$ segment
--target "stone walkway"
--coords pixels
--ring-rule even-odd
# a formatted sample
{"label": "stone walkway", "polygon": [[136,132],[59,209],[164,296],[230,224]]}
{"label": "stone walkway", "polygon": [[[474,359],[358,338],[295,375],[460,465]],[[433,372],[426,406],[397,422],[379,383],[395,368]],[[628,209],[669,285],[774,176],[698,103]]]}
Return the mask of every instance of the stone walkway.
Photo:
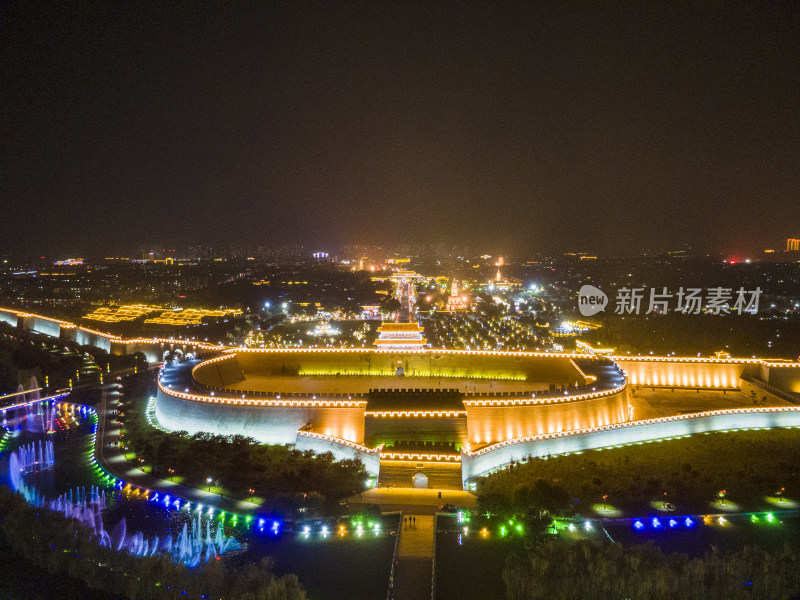
{"label": "stone walkway", "polygon": [[418,600],[430,598],[431,593],[434,540],[434,517],[430,515],[405,515],[398,543],[397,562],[393,600]]}

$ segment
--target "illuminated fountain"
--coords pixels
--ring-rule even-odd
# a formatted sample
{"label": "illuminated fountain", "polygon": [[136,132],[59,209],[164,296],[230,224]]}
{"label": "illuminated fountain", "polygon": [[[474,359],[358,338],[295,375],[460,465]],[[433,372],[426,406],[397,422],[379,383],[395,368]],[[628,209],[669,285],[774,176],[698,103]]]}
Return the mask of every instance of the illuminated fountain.
{"label": "illuminated fountain", "polygon": [[54,465],[54,446],[51,440],[46,441],[43,446],[41,439],[37,442],[32,442],[19,448],[16,453],[19,469],[23,474],[34,471],[38,471],[52,468]]}
{"label": "illuminated fountain", "polygon": [[225,536],[223,524],[219,523],[213,536],[211,520],[205,521],[205,535],[203,535],[203,522],[199,513],[197,518],[192,520],[191,532],[185,522],[181,532],[175,539],[168,535],[162,540],[157,536],[151,539],[145,538],[141,531],[128,536],[126,522],[124,518],[116,525],[108,538],[108,544],[102,544],[105,537],[97,537],[102,545],[107,545],[116,551],[125,551],[140,557],[167,554],[176,562],[192,567],[216,558],[231,550],[241,549],[241,545],[235,538]]}
{"label": "illuminated fountain", "polygon": [[84,487],[72,489],[49,501],[33,486],[26,483],[24,478],[26,474],[54,467],[54,448],[51,439],[44,443],[40,440],[21,447],[9,455],[9,475],[13,489],[22,495],[29,504],[36,507],[49,509],[77,522],[89,530],[98,545],[129,553],[140,558],[160,554],[168,555],[175,561],[191,567],[215,559],[231,550],[241,549],[241,545],[235,538],[226,536],[221,522],[212,534],[212,524],[209,520],[204,523],[199,512],[196,519],[192,519],[191,530],[186,522],[180,534],[174,540],[171,536],[146,538],[141,531],[128,535],[125,517],[109,532],[104,528],[103,513],[106,507],[106,492],[99,487],[91,486],[88,490]]}
{"label": "illuminated fountain", "polygon": [[56,419],[55,415],[57,410],[48,403],[38,402],[37,403],[26,407],[26,416],[27,430],[33,433],[41,433],[52,432]]}
{"label": "illuminated fountain", "polygon": [[23,475],[25,471],[22,467],[17,452],[12,452],[9,457],[9,475],[13,489],[22,495],[29,504],[37,507],[41,507],[43,503],[43,499],[37,490],[32,486],[28,486],[23,479]]}

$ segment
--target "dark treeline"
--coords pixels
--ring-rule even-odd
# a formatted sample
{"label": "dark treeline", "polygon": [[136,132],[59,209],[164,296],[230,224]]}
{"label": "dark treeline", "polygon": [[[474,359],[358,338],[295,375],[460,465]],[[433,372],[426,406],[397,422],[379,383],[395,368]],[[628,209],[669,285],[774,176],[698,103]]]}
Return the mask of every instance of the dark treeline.
{"label": "dark treeline", "polygon": [[[16,554],[51,574],[58,574],[81,580],[91,588],[130,599],[215,598],[226,598],[246,600],[303,600],[307,596],[294,575],[278,577],[272,572],[269,559],[263,559],[259,565],[249,564],[237,569],[229,566],[225,560],[211,562],[190,570],[165,556],[142,558],[98,546],[87,529],[57,513],[29,506],[22,497],[0,486],[0,546],[9,547]],[[56,592],[52,597],[61,597]]]}
{"label": "dark treeline", "polygon": [[746,547],[735,553],[722,553],[712,550],[703,557],[691,559],[683,554],[665,555],[652,544],[625,547],[620,544],[599,545],[587,541],[571,542],[552,540],[535,546],[525,557],[510,557],[503,572],[508,600],[716,600],[724,598],[730,600],[761,598],[776,600],[797,598],[800,593],[800,554],[786,547],[769,552],[755,547]]}
{"label": "dark treeline", "polygon": [[185,432],[165,432],[150,426],[144,415],[144,401],[136,399],[125,400],[124,437],[128,449],[134,452],[154,469],[154,473],[165,478],[171,475],[169,469],[173,469],[175,475],[185,477],[188,484],[204,488],[208,477],[234,495],[245,499],[253,495],[266,499],[266,504],[273,511],[289,517],[296,509],[303,509],[302,516],[330,514],[340,499],[365,489],[368,474],[360,460],[335,460],[331,453],[316,454],[311,451],[299,451],[283,445],[265,445],[242,435],[227,436],[199,433],[190,436]]}

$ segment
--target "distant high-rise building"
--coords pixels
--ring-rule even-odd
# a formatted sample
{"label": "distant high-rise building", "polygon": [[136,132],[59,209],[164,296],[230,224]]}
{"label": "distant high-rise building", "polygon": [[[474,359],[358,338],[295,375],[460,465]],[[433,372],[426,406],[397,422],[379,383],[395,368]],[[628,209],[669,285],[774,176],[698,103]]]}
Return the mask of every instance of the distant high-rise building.
{"label": "distant high-rise building", "polygon": [[787,241],[786,251],[800,251],[800,239],[796,238],[788,238]]}

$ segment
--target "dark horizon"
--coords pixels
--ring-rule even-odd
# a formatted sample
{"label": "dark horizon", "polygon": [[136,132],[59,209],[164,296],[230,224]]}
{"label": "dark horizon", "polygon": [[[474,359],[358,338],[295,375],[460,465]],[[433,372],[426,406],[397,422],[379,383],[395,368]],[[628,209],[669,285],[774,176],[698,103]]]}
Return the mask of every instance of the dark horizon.
{"label": "dark horizon", "polygon": [[269,5],[246,11],[226,6],[112,5],[78,9],[71,6],[6,3],[0,8],[3,70],[0,74],[0,191],[4,207],[0,254],[117,253],[144,244],[301,244],[322,249],[347,244],[447,243],[492,248],[499,253],[582,251],[609,255],[684,248],[742,255],[768,247],[781,251],[787,237],[800,237],[800,110],[800,4],[659,7],[655,6],[582,6],[550,3],[495,5]]}

